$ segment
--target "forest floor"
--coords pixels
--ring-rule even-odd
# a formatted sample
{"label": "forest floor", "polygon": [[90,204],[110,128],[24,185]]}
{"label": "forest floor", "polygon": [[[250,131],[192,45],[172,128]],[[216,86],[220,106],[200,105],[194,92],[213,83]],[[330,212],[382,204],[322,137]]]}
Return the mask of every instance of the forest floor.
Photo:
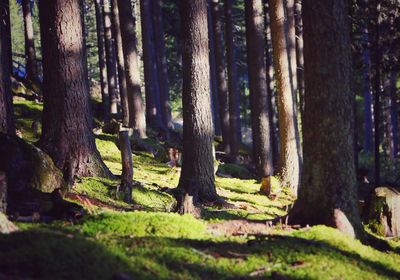
{"label": "forest floor", "polygon": [[[267,221],[284,215],[292,201],[291,197],[281,191],[274,200],[258,192],[261,184],[255,180],[216,177],[217,192],[232,206],[227,209],[211,206],[203,208],[201,220],[190,216],[171,213],[177,201],[167,192],[177,186],[180,169],[169,167],[162,158],[154,157],[151,153],[134,151],[134,174],[135,184],[133,195],[135,202],[133,206],[117,200],[115,194],[119,181],[96,178],[79,179],[66,198],[83,206],[86,214],[80,219],[47,223],[17,223],[21,231],[8,235],[0,235],[0,279],[58,279],[279,279],[400,279],[400,240],[389,240],[390,248],[383,252],[351,239],[334,229],[323,226],[298,229],[287,228],[283,225],[271,226]],[[24,139],[33,142],[37,140],[32,129],[32,121],[40,120],[42,105],[21,99],[15,99],[15,108],[19,132]],[[120,156],[116,136],[101,133],[95,137],[97,146],[105,162],[114,174],[121,174]]]}

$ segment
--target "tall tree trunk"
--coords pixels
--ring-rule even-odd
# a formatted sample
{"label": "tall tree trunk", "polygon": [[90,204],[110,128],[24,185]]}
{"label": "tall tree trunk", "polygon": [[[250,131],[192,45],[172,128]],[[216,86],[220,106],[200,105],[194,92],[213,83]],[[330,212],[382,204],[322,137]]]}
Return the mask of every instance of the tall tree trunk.
{"label": "tall tree trunk", "polygon": [[190,1],[184,0],[180,0],[180,9],[183,45],[182,53],[183,57],[183,92],[182,96],[183,110],[183,163],[179,186],[183,193],[180,203],[181,205],[181,213],[194,213],[193,202],[207,202],[214,201],[218,198],[215,187],[214,180],[214,170],[212,150],[212,138],[213,134],[211,118],[212,116],[210,102],[209,79],[208,37],[207,18],[207,0]]}
{"label": "tall tree trunk", "polygon": [[123,48],[122,44],[121,27],[120,21],[119,14],[118,0],[111,0],[112,10],[112,22],[114,38],[116,54],[117,56],[117,65],[118,75],[119,91],[121,100],[122,118],[122,123],[124,127],[129,127],[129,112],[127,92],[127,87],[125,71],[125,66]]}
{"label": "tall tree trunk", "polygon": [[104,4],[104,0],[95,0],[94,3],[95,5],[96,21],[97,41],[98,45],[99,67],[101,88],[102,104],[102,114],[104,118],[107,118],[109,114],[109,110],[110,106],[109,101],[109,91],[107,75],[106,58],[105,46],[104,27],[104,22],[103,18],[102,7]]}
{"label": "tall tree trunk", "polygon": [[210,75],[210,87],[211,93],[213,122],[214,132],[216,136],[222,136],[221,125],[219,110],[218,93],[217,88],[216,71],[215,50],[214,37],[212,25],[211,8],[211,2],[209,2],[213,0],[208,0],[208,27],[209,49],[209,53]]}
{"label": "tall tree trunk", "polygon": [[103,7],[104,26],[105,42],[106,61],[107,71],[107,76],[109,92],[109,104],[110,106],[109,111],[111,116],[115,116],[118,112],[117,89],[117,75],[116,58],[115,47],[113,39],[112,28],[112,22],[111,17],[112,19],[111,5],[110,0],[104,0]]}
{"label": "tall tree trunk", "polygon": [[295,26],[296,48],[297,80],[297,84],[299,100],[300,115],[302,116],[304,109],[304,65],[303,42],[303,34],[302,11],[302,0],[295,0]]}
{"label": "tall tree trunk", "polygon": [[211,18],[213,31],[215,62],[217,82],[217,87],[219,106],[219,113],[221,125],[222,138],[223,142],[223,148],[226,153],[230,153],[230,130],[229,126],[230,122],[229,117],[229,109],[228,90],[226,80],[225,61],[224,52],[223,31],[221,19],[220,6],[220,0],[211,0]]}
{"label": "tall tree trunk", "polygon": [[226,43],[227,63],[228,80],[229,100],[229,130],[230,134],[229,138],[230,142],[230,157],[235,163],[239,154],[239,147],[240,141],[238,138],[239,134],[236,132],[241,129],[238,126],[240,116],[238,84],[237,81],[238,80],[236,64],[236,49],[234,36],[233,31],[232,7],[235,1],[233,0],[225,0],[224,4],[225,18]]}
{"label": "tall tree trunk", "polygon": [[321,1],[303,0],[305,79],[305,105],[303,130],[304,156],[304,169],[302,179],[303,186],[300,190],[299,196],[290,215],[291,222],[310,225],[321,224],[332,226],[349,235],[355,237],[363,233],[357,206],[357,187],[354,160],[353,138],[354,118],[354,94],[351,89],[351,67],[350,26],[348,16],[348,0],[331,0]]}
{"label": "tall tree trunk", "polygon": [[129,126],[133,128],[138,134],[140,138],[146,138],[146,124],[144,106],[141,91],[141,85],[139,64],[137,47],[136,26],[133,9],[130,0],[118,0],[119,6],[124,8],[120,10],[121,32],[123,49],[125,60],[125,64],[126,78],[129,107]]}
{"label": "tall tree trunk", "polygon": [[283,0],[270,0],[270,11],[273,50],[274,67],[275,71],[278,95],[278,99],[280,146],[280,156],[278,173],[284,186],[290,187],[293,193],[296,194],[299,186],[301,172],[300,149],[300,145],[298,127],[296,115],[296,104],[292,90],[290,74],[290,63],[287,52],[287,42],[285,34],[285,21]]}
{"label": "tall tree trunk", "polygon": [[12,134],[15,134],[15,125],[14,121],[12,100],[11,83],[10,76],[11,70],[10,63],[12,55],[11,50],[11,37],[9,13],[9,4],[8,0],[0,0],[0,132]]}
{"label": "tall tree trunk", "polygon": [[144,75],[145,83],[146,111],[146,120],[148,126],[158,129],[163,127],[161,114],[160,97],[160,90],[157,69],[154,35],[154,30],[152,20],[151,0],[140,0],[142,34],[143,56]]}
{"label": "tall tree trunk", "polygon": [[153,16],[153,22],[155,43],[157,59],[157,66],[160,89],[161,114],[164,126],[169,129],[173,129],[174,125],[172,121],[171,106],[170,102],[169,89],[167,62],[165,47],[165,43],[163,26],[161,4],[161,0],[152,0]]}
{"label": "tall tree trunk", "polygon": [[265,43],[266,65],[266,78],[268,98],[267,102],[267,106],[270,113],[269,115],[271,142],[272,150],[273,166],[276,167],[278,163],[279,155],[279,146],[278,131],[277,129],[278,125],[276,121],[277,117],[276,94],[274,87],[274,77],[273,66],[271,37],[271,33],[269,11],[269,4],[267,0],[264,4],[265,30],[265,37],[266,45]]}
{"label": "tall tree trunk", "polygon": [[285,13],[286,21],[286,33],[285,31],[287,46],[288,56],[290,68],[289,67],[292,92],[295,100],[297,100],[297,88],[298,90],[297,81],[297,71],[296,44],[295,21],[295,0],[284,0],[286,8],[285,10],[286,14]]}
{"label": "tall tree trunk", "polygon": [[396,97],[397,95],[397,86],[396,84],[399,76],[397,71],[396,70],[392,70],[390,74],[390,96],[391,104],[390,108],[391,118],[391,129],[392,135],[393,141],[392,139],[393,151],[393,159],[397,158],[399,155],[399,141],[400,143],[399,134],[399,126],[398,119],[399,117],[397,101]]}
{"label": "tall tree trunk", "polygon": [[100,155],[96,148],[94,136],[92,130],[92,119],[89,102],[89,90],[87,86],[85,69],[84,65],[83,24],[81,15],[82,5],[81,0],[40,0],[39,5],[43,62],[43,87],[44,105],[42,121],[43,127],[42,135],[39,144],[52,158],[57,167],[63,171],[67,181],[73,180],[73,176],[107,176],[111,175],[101,159]]}
{"label": "tall tree trunk", "polygon": [[269,111],[267,107],[269,95],[267,89],[265,59],[264,55],[265,45],[263,7],[262,0],[250,0],[245,2],[247,57],[249,73],[250,102],[251,104],[251,117],[253,140],[253,155],[258,175],[261,177],[271,176],[273,172],[272,150],[270,134],[270,124]]}
{"label": "tall tree trunk", "polygon": [[385,78],[384,86],[385,94],[385,105],[386,141],[387,150],[390,160],[395,160],[398,152],[397,150],[398,142],[398,122],[397,118],[398,118],[397,114],[396,97],[395,99],[396,91],[397,74],[395,71],[391,70]]}
{"label": "tall tree trunk", "polygon": [[34,39],[34,34],[32,21],[31,4],[31,0],[23,0],[22,7],[24,22],[25,49],[26,64],[27,76],[28,79],[33,82],[38,82],[38,73],[36,57]]}

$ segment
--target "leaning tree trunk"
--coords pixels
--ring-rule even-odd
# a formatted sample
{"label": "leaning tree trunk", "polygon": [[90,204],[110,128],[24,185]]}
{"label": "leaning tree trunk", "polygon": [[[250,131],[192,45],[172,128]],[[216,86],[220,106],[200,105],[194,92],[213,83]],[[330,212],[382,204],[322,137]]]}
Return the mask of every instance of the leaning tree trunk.
{"label": "leaning tree trunk", "polygon": [[94,136],[92,130],[92,119],[89,101],[89,90],[87,86],[84,62],[83,25],[81,14],[82,4],[81,0],[41,0],[39,4],[42,48],[43,58],[43,89],[44,105],[42,122],[43,126],[42,135],[39,144],[52,158],[57,167],[63,171],[66,180],[70,181],[75,176],[107,176],[111,175],[101,159],[100,155],[96,148]]}
{"label": "leaning tree trunk", "polygon": [[194,1],[180,0],[180,12],[182,25],[182,38],[184,47],[182,51],[183,59],[183,91],[182,95],[183,111],[183,163],[179,186],[183,194],[180,202],[182,213],[194,213],[193,203],[214,201],[218,198],[215,187],[214,180],[214,170],[212,150],[212,139],[213,133],[212,129],[209,84],[208,38],[207,21],[207,0],[202,0]]}
{"label": "leaning tree trunk", "polygon": [[154,32],[155,44],[157,59],[157,67],[160,90],[161,114],[164,126],[169,129],[173,129],[174,125],[172,120],[170,99],[167,63],[164,34],[162,17],[161,2],[160,0],[152,0],[153,16],[153,22]]}
{"label": "leaning tree trunk", "polygon": [[141,90],[141,82],[137,47],[136,26],[133,9],[130,0],[118,0],[119,6],[124,8],[119,10],[121,25],[122,45],[124,54],[126,77],[127,88],[129,107],[129,126],[133,128],[138,134],[140,138],[146,138],[146,125],[145,114]]}
{"label": "leaning tree trunk", "polygon": [[104,0],[103,7],[104,26],[105,42],[106,60],[107,72],[107,76],[109,91],[109,112],[111,116],[115,116],[118,112],[117,91],[117,74],[116,59],[115,46],[113,41],[112,26],[112,22],[111,17],[112,19],[111,5],[110,0]]}
{"label": "leaning tree trunk", "polygon": [[8,0],[1,0],[0,3],[0,132],[12,134],[15,134],[15,126],[13,114],[12,98],[11,85],[10,75],[11,67],[10,69],[11,53],[11,38],[9,14],[9,5]]}
{"label": "leaning tree trunk", "polygon": [[237,76],[235,44],[233,29],[232,8],[235,1],[233,0],[225,0],[224,4],[225,12],[225,20],[226,42],[227,64],[228,79],[229,101],[229,128],[230,138],[229,136],[230,144],[230,156],[233,162],[236,162],[239,154],[239,145],[240,143],[238,131],[241,127],[237,125],[240,123],[240,116],[238,83],[237,82],[238,76]]}
{"label": "leaning tree trunk", "polygon": [[223,30],[221,19],[220,6],[220,0],[211,0],[211,18],[213,31],[215,62],[217,83],[217,87],[219,107],[219,113],[221,128],[223,144],[223,148],[226,153],[230,153],[230,130],[229,109],[228,90],[226,81],[225,60],[224,53]]}
{"label": "leaning tree trunk", "polygon": [[303,186],[300,190],[298,198],[290,215],[291,222],[306,225],[323,224],[337,228],[341,231],[354,237],[362,233],[362,227],[357,206],[357,187],[353,145],[354,111],[354,94],[351,89],[351,59],[350,26],[348,16],[348,2],[344,0],[331,0],[321,1],[303,0],[305,79],[305,105],[303,130],[304,156],[304,169],[302,179]]}
{"label": "leaning tree trunk", "polygon": [[274,65],[278,95],[278,109],[280,144],[280,156],[278,173],[283,185],[289,187],[295,195],[299,186],[301,167],[300,156],[300,145],[298,128],[296,114],[296,104],[292,90],[291,77],[290,73],[291,66],[288,58],[287,47],[288,44],[285,35],[285,20],[283,0],[271,0],[269,10],[270,14],[272,37],[273,53]]}
{"label": "leaning tree trunk", "polygon": [[147,125],[156,129],[159,129],[163,127],[161,114],[160,97],[160,89],[157,70],[156,54],[154,44],[154,30],[152,20],[151,0],[141,0],[140,3],[141,20],[142,32],[143,60],[145,86],[146,108],[146,117]]}
{"label": "leaning tree trunk", "polygon": [[38,82],[38,71],[36,57],[34,39],[34,34],[32,21],[31,4],[31,0],[22,0],[22,7],[24,22],[25,49],[26,67],[28,80],[34,82]]}
{"label": "leaning tree trunk", "polygon": [[122,125],[125,127],[129,127],[129,112],[127,92],[127,87],[125,71],[125,66],[123,48],[122,43],[121,28],[119,14],[118,0],[111,0],[112,12],[112,22],[114,38],[116,54],[117,56],[117,66],[118,74],[119,90],[121,102],[122,118]]}
{"label": "leaning tree trunk", "polygon": [[273,173],[272,150],[270,134],[270,124],[269,111],[267,107],[269,95],[268,97],[266,78],[266,69],[264,53],[265,47],[263,8],[263,4],[261,0],[245,1],[246,25],[247,57],[249,72],[250,99],[251,105],[251,118],[253,138],[253,155],[258,175],[261,177],[271,176]]}
{"label": "leaning tree trunk", "polygon": [[104,22],[103,18],[102,7],[104,4],[104,0],[95,0],[94,3],[95,5],[96,21],[97,41],[98,45],[99,67],[101,88],[102,106],[102,117],[107,118],[109,114],[109,91],[107,75],[106,59],[104,29]]}

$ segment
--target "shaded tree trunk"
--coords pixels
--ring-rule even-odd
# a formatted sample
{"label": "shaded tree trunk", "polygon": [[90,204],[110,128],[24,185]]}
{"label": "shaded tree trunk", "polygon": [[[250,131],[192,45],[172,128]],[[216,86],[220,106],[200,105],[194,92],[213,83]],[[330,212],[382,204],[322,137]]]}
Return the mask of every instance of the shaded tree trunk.
{"label": "shaded tree trunk", "polygon": [[302,11],[302,0],[295,0],[295,32],[296,42],[295,40],[296,48],[296,62],[297,66],[296,70],[297,74],[297,84],[299,100],[300,115],[302,116],[304,109],[304,69],[303,38],[303,34]]}
{"label": "shaded tree trunk", "polygon": [[207,0],[192,1],[180,0],[180,9],[183,45],[182,53],[183,65],[183,92],[182,96],[183,110],[183,161],[182,170],[179,183],[179,187],[183,192],[180,202],[180,213],[195,213],[193,203],[214,201],[218,198],[215,187],[214,180],[214,170],[212,150],[212,138],[213,134],[211,118],[212,116],[210,102],[209,79],[208,37],[207,22]]}
{"label": "shaded tree trunk", "polygon": [[42,49],[43,57],[43,89],[44,105],[42,121],[43,127],[39,144],[52,158],[56,166],[62,170],[67,181],[72,181],[74,176],[112,176],[101,159],[100,155],[96,148],[94,136],[92,130],[92,119],[89,102],[89,90],[87,86],[84,62],[83,25],[81,14],[82,4],[81,0],[40,0],[39,5]]}
{"label": "shaded tree trunk", "polygon": [[351,89],[351,67],[350,26],[348,16],[348,1],[342,0],[329,0],[317,2],[310,0],[303,0],[305,79],[305,105],[303,130],[304,156],[304,167],[302,181],[303,186],[300,190],[299,196],[290,215],[291,222],[306,225],[323,224],[334,227],[353,237],[362,235],[362,227],[357,206],[357,187],[354,160],[353,138],[354,120],[354,94]]}
{"label": "shaded tree trunk", "polygon": [[22,7],[24,22],[25,49],[25,50],[27,77],[30,81],[34,82],[38,82],[38,71],[36,57],[34,39],[34,34],[32,21],[31,4],[31,0],[22,0]]}
{"label": "shaded tree trunk", "polygon": [[146,117],[147,125],[156,129],[159,129],[163,127],[162,121],[160,101],[160,90],[157,69],[156,55],[154,42],[154,30],[152,20],[151,0],[140,0],[142,34],[143,56],[143,61],[145,85],[146,109]]}
{"label": "shaded tree trunk", "polygon": [[[286,7],[285,11],[286,13],[285,18],[286,16],[286,31],[285,33],[286,37],[288,57],[290,66],[289,70],[290,72],[290,77],[293,96],[295,101],[297,100],[297,92],[298,88],[297,83],[297,71],[296,44],[295,21],[295,0],[284,0]],[[295,105],[297,106],[297,101]],[[297,112],[297,107],[296,109]]]}
{"label": "shaded tree trunk", "polygon": [[109,89],[107,76],[106,57],[105,47],[104,26],[104,22],[103,18],[102,7],[104,4],[103,0],[95,0],[94,3],[95,5],[96,21],[97,41],[98,45],[99,67],[101,88],[102,104],[102,114],[104,118],[108,118],[110,105],[109,102]]}
{"label": "shaded tree trunk", "polygon": [[111,5],[110,0],[104,0],[103,7],[104,26],[105,42],[106,61],[107,71],[107,76],[109,92],[109,106],[110,104],[109,111],[111,116],[115,116],[118,112],[117,89],[117,75],[116,58],[115,47],[113,39],[112,28],[112,16]]}
{"label": "shaded tree trunk", "polygon": [[133,163],[132,158],[131,143],[129,133],[129,129],[124,128],[119,130],[119,144],[121,152],[122,166],[121,184],[117,191],[122,197],[123,201],[128,203],[132,203],[132,192],[133,170]]}
{"label": "shaded tree trunk", "polygon": [[129,126],[133,128],[138,134],[140,138],[146,138],[146,124],[144,106],[141,91],[141,85],[139,64],[137,47],[136,26],[133,9],[130,0],[118,0],[119,6],[124,8],[120,10],[121,31],[123,50],[124,54],[128,100],[129,104]]}
{"label": "shaded tree trunk", "polygon": [[251,106],[251,117],[253,140],[253,156],[257,170],[258,176],[262,177],[271,176],[273,172],[272,150],[270,134],[270,113],[267,106],[269,97],[267,89],[265,59],[264,55],[265,47],[264,22],[263,13],[263,4],[261,0],[250,0],[245,2],[247,57],[249,73],[250,102]]}
{"label": "shaded tree trunk", "polygon": [[9,11],[9,4],[8,0],[1,0],[0,3],[0,132],[12,134],[15,134],[15,125],[14,121],[12,100],[11,83],[10,76],[11,70],[10,63],[12,55],[11,50],[11,37]]}
{"label": "shaded tree trunk", "polygon": [[225,62],[224,51],[223,32],[222,21],[221,23],[220,0],[211,0],[211,19],[213,31],[214,40],[214,45],[215,63],[217,86],[219,109],[219,113],[221,128],[223,144],[223,148],[226,153],[230,153],[230,131],[229,108],[228,91],[226,79]]}
{"label": "shaded tree trunk", "polygon": [[385,107],[386,129],[386,139],[387,153],[389,157],[392,161],[396,158],[398,152],[397,147],[398,149],[398,121],[396,98],[395,99],[396,91],[397,74],[395,71],[391,70],[385,78],[384,86],[385,92]]}
{"label": "shaded tree trunk", "polygon": [[168,76],[167,61],[165,47],[165,43],[163,26],[162,17],[161,4],[160,0],[152,0],[153,16],[153,22],[154,32],[155,44],[157,59],[157,67],[160,90],[161,114],[164,126],[169,129],[173,129],[174,125],[172,121],[171,108],[169,92],[169,85]]}
{"label": "shaded tree trunk", "polygon": [[233,161],[236,162],[239,154],[239,143],[240,145],[239,135],[237,131],[241,129],[239,125],[240,121],[239,94],[237,70],[236,65],[236,49],[234,36],[233,31],[233,25],[232,12],[233,0],[225,0],[224,4],[225,18],[226,43],[227,63],[228,82],[229,98],[229,126],[230,138],[229,136],[230,144],[230,156]]}
{"label": "shaded tree trunk", "polygon": [[290,187],[293,193],[297,195],[297,190],[299,186],[301,168],[300,155],[300,148],[298,127],[296,115],[296,103],[292,92],[291,75],[291,67],[287,51],[287,42],[285,34],[285,24],[284,5],[283,0],[270,0],[270,14],[272,37],[274,67],[275,71],[278,95],[278,112],[279,124],[280,156],[278,174],[284,186]]}
{"label": "shaded tree trunk", "polygon": [[112,22],[114,38],[116,54],[117,56],[117,64],[118,76],[119,90],[121,102],[122,116],[122,125],[125,127],[129,127],[129,112],[127,92],[127,87],[125,71],[125,66],[123,48],[122,43],[121,28],[119,14],[118,0],[111,0],[112,10]]}

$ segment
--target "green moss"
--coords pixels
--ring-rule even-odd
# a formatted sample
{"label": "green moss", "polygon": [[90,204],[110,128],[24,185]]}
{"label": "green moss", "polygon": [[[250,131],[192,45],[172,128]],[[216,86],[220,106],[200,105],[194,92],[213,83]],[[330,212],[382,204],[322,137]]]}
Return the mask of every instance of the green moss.
{"label": "green moss", "polygon": [[243,166],[236,164],[227,163],[223,164],[220,164],[218,167],[218,173],[220,173],[232,176],[232,177],[242,179],[252,179],[254,176],[250,173],[248,169]]}

